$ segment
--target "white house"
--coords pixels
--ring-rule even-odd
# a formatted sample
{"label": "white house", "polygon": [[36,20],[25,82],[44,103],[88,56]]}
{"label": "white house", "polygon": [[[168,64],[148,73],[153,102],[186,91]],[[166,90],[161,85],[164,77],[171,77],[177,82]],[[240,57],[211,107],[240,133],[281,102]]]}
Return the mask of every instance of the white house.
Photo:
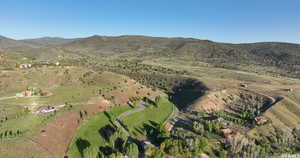
{"label": "white house", "polygon": [[21,64],[19,67],[19,68],[24,69],[31,68],[33,66],[30,64]]}

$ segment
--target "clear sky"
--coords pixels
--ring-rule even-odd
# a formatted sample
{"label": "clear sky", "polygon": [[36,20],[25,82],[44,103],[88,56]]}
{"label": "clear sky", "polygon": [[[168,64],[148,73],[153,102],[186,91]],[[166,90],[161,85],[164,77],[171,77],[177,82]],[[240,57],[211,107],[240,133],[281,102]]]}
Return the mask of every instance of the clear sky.
{"label": "clear sky", "polygon": [[111,36],[124,35],[143,35],[173,37],[192,37],[222,42],[242,43],[247,42],[276,41],[300,43],[300,0],[0,0],[0,35],[16,39],[31,38],[47,36],[57,36],[69,38],[90,36],[95,34]]}

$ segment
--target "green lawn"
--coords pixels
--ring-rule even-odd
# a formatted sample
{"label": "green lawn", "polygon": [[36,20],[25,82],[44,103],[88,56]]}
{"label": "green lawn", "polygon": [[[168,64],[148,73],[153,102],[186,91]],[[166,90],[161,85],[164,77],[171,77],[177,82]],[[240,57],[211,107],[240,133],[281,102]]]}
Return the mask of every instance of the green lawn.
{"label": "green lawn", "polygon": [[[99,130],[103,127],[107,125],[112,125],[109,119],[104,113],[100,113],[100,114],[95,117],[94,117],[89,120],[79,128],[74,136],[73,140],[70,147],[70,151],[69,152],[72,157],[73,158],[81,158],[81,155],[77,145],[76,144],[76,140],[80,138],[87,141],[90,145],[88,149],[91,150],[96,150],[93,152],[98,152],[98,148],[106,143],[103,137],[100,135]],[[111,109],[108,113],[112,119],[113,119],[120,114],[126,111],[131,109],[131,107],[127,106],[116,106]]]}
{"label": "green lawn", "polygon": [[128,127],[129,131],[134,132],[132,133],[139,135],[143,135],[136,129],[142,130],[143,128],[143,124],[149,122],[149,121],[153,121],[157,123],[163,123],[173,111],[173,105],[167,98],[163,97],[162,97],[159,102],[159,103],[158,107],[153,107],[153,105],[149,105],[147,108],[140,112],[132,114],[127,117],[123,119],[123,123]]}

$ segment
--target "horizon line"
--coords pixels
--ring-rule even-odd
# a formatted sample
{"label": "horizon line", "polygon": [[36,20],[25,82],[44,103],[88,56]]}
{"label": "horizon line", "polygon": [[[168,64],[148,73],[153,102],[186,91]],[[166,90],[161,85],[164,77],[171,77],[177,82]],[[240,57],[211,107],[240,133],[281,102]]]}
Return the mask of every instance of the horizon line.
{"label": "horizon line", "polygon": [[12,38],[8,36],[2,35],[0,35],[0,37],[2,37],[18,41],[31,40],[46,38],[59,38],[69,40],[75,39],[73,40],[79,39],[83,39],[92,37],[96,36],[103,37],[116,37],[135,36],[155,38],[175,38],[192,39],[206,41],[208,41],[216,43],[231,44],[247,44],[266,43],[280,43],[293,44],[300,45],[300,41],[299,43],[295,42],[283,41],[264,41],[246,42],[229,42],[219,41],[207,39],[203,39],[198,37],[184,36],[157,36],[138,34],[132,34],[114,35],[108,35],[92,34],[94,35],[90,35],[78,37],[70,37],[56,36],[52,36],[44,35],[46,36],[41,36],[26,38]]}

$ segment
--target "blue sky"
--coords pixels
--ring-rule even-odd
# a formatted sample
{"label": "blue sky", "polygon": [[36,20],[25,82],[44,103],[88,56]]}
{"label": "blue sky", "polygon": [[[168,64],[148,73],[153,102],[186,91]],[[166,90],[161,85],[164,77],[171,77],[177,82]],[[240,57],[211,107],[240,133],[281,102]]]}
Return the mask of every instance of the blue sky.
{"label": "blue sky", "polygon": [[276,41],[300,43],[300,0],[1,0],[0,5],[0,35],[17,39],[41,37],[46,36],[57,36],[69,38],[90,36],[95,34],[111,36],[124,35],[143,35],[173,37],[192,37],[222,42],[242,43],[247,42]]}

